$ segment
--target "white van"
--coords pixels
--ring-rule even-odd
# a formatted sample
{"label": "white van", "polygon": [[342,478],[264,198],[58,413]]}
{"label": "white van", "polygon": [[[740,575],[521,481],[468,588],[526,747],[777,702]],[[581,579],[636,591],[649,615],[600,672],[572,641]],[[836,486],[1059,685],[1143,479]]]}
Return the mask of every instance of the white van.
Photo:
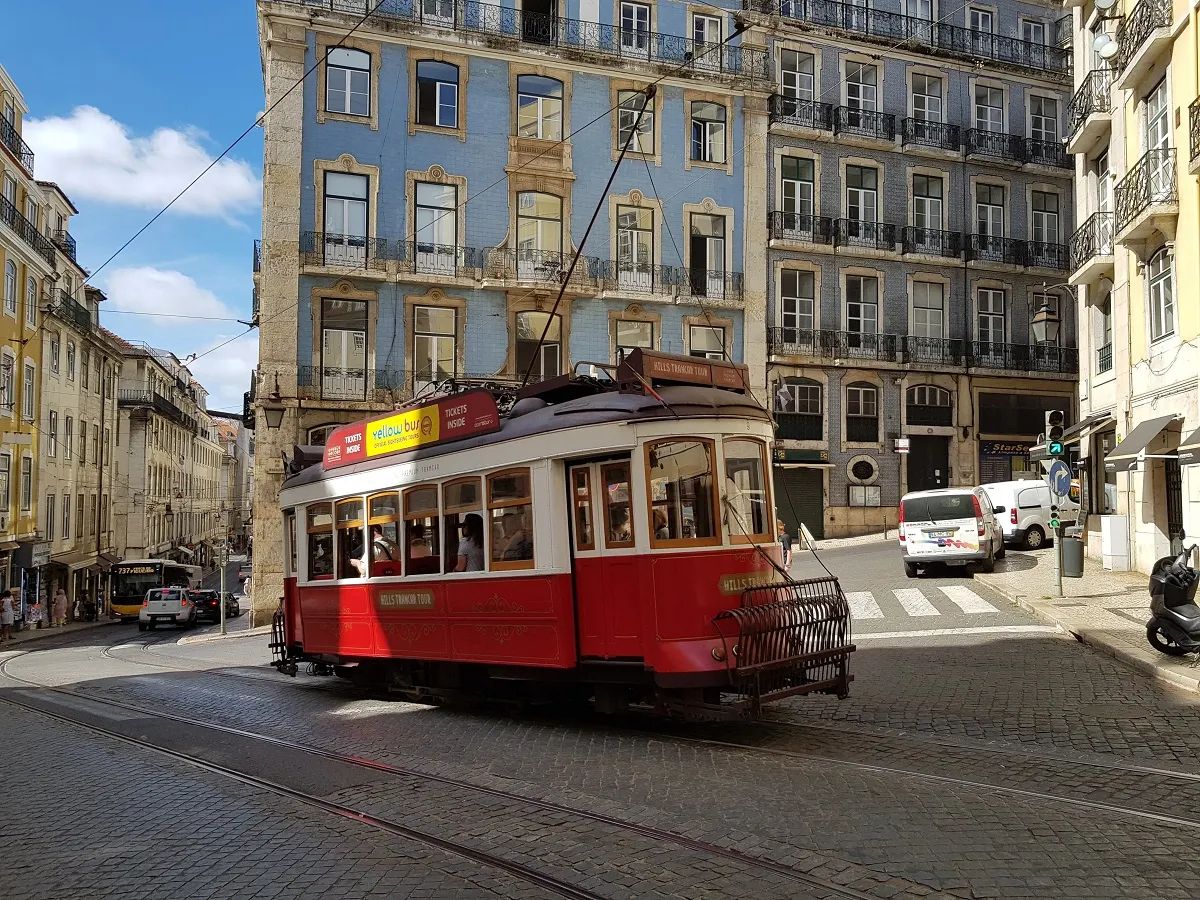
{"label": "white van", "polygon": [[962,565],[976,561],[984,572],[993,572],[995,560],[1004,558],[1003,535],[987,494],[980,488],[950,488],[909,493],[902,498],[899,511],[899,542],[906,575],[911,578],[918,576],[918,570],[937,564]]}
{"label": "white van", "polygon": [[[1001,526],[1006,544],[1018,545],[1031,550],[1039,549],[1051,539],[1050,517],[1051,495],[1048,485],[1041,480],[1017,480],[987,484],[982,486],[994,506],[999,510],[996,514]],[[1061,521],[1074,522],[1078,514],[1078,503],[1069,499],[1065,499],[1059,506]]]}

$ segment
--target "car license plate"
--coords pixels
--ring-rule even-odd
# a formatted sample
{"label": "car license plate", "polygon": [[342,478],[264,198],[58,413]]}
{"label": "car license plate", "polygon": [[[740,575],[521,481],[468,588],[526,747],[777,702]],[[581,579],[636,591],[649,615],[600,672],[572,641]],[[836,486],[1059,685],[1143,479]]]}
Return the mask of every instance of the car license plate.
{"label": "car license plate", "polygon": [[928,531],[929,536],[934,537],[950,537],[956,532],[953,530],[938,530],[929,532]]}

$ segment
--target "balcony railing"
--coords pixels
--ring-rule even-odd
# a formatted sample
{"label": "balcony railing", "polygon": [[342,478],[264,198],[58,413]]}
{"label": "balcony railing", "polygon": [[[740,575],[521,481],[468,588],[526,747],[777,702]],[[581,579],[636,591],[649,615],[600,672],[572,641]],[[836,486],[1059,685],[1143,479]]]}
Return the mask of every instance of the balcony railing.
{"label": "balcony railing", "polygon": [[768,329],[768,348],[770,354],[789,356],[823,356],[832,355],[824,352],[821,338],[828,333],[810,329],[774,326]]}
{"label": "balcony railing", "polygon": [[971,344],[971,366],[983,368],[1065,374],[1078,373],[1078,349],[1038,344],[1033,345],[977,342]]}
{"label": "balcony railing", "polygon": [[844,134],[886,141],[894,141],[896,135],[895,116],[891,114],[843,106],[834,109],[834,134]]}
{"label": "balcony railing", "polygon": [[1074,34],[1073,15],[1069,13],[1054,22],[1054,27],[1053,39],[1055,46],[1066,49],[1072,47]]}
{"label": "balcony railing", "polygon": [[778,123],[825,131],[832,130],[833,107],[829,104],[813,100],[807,100],[789,97],[774,93],[769,99],[769,122]]}
{"label": "balcony railing", "polygon": [[816,414],[781,412],[777,411],[774,415],[776,424],[776,438],[783,440],[810,440],[819,441],[824,439],[824,423],[823,416]]}
{"label": "balcony railing", "polygon": [[877,416],[846,415],[846,440],[851,442],[866,443],[873,443],[878,441],[879,427],[879,421]]}
{"label": "balcony railing", "polygon": [[902,142],[904,146],[922,146],[958,152],[961,148],[961,131],[957,125],[910,118],[903,118],[902,123]]}
{"label": "balcony railing", "polygon": [[1067,107],[1068,133],[1072,138],[1082,128],[1088,117],[1094,114],[1111,112],[1111,92],[1113,73],[1108,67],[1090,71],[1084,78],[1079,88],[1073,96]]}
{"label": "balcony railing", "polygon": [[835,246],[843,246],[886,251],[894,251],[896,243],[895,225],[851,219],[840,218],[835,221]]}
{"label": "balcony railing", "polygon": [[1171,24],[1171,0],[1141,0],[1120,23],[1117,30],[1116,39],[1119,49],[1116,59],[1116,69],[1122,72],[1156,28],[1169,28]]}
{"label": "balcony railing", "polygon": [[1098,212],[1089,217],[1079,229],[1072,235],[1069,247],[1070,265],[1072,271],[1077,270],[1093,258],[1104,256],[1112,256],[1114,252],[1114,237],[1113,216],[1112,212]]}
{"label": "balcony railing", "polygon": [[922,254],[956,259],[960,254],[962,247],[961,235],[959,233],[911,226],[905,226],[902,231],[902,251],[906,254]]}
{"label": "balcony railing", "polygon": [[910,426],[951,426],[953,422],[953,410],[951,406],[930,406],[911,404],[906,404],[906,424]]}
{"label": "balcony railing", "polygon": [[1190,152],[1189,156],[1190,162],[1194,162],[1200,158],[1200,98],[1198,98],[1189,105],[1189,148]]}
{"label": "balcony railing", "polygon": [[1022,158],[1025,163],[1053,168],[1068,169],[1073,168],[1073,158],[1068,155],[1061,141],[1048,141],[1025,138]]}
{"label": "balcony railing", "polygon": [[743,0],[743,8],[821,27],[852,33],[855,37],[893,47],[903,41],[907,49],[922,48],[941,54],[991,62],[999,67],[1014,68],[1068,78],[1071,72],[1072,57],[1069,49],[968,29],[963,27],[832,0]]}
{"label": "balcony railing", "polygon": [[1023,154],[1022,140],[1019,136],[973,128],[966,131],[966,151],[968,155],[974,155],[1015,162],[1021,162]]}
{"label": "balcony railing", "polygon": [[1069,266],[1069,251],[1067,245],[1052,242],[1028,241],[1025,246],[1025,266],[1050,269],[1061,271],[1067,271]]}
{"label": "balcony railing", "polygon": [[58,294],[56,311],[60,316],[69,321],[82,331],[90,331],[92,326],[91,314],[88,309],[73,298],[67,291],[59,289]]}
{"label": "balcony railing", "polygon": [[34,153],[23,140],[14,125],[4,118],[0,116],[0,141],[16,158],[28,176],[33,177],[34,171]]}
{"label": "balcony railing", "polygon": [[691,296],[713,299],[741,300],[743,296],[743,282],[742,273],[727,272],[719,270],[707,270],[700,268],[692,268],[688,271]]}
{"label": "balcony railing", "polygon": [[1177,202],[1175,163],[1175,148],[1148,150],[1115,187],[1116,229],[1118,234],[1152,204]]}
{"label": "balcony railing", "polygon": [[395,253],[386,239],[322,232],[306,231],[301,234],[300,247],[301,265],[384,271],[388,260],[394,258]]}
{"label": "balcony railing", "polygon": [[[909,335],[904,337],[904,354],[905,362],[940,365],[963,366],[966,362],[966,343],[959,339],[952,339]],[[936,423],[917,423],[921,424],[938,424]]]}
{"label": "balcony railing", "polygon": [[[405,274],[475,278],[482,262],[477,248],[452,245],[444,245],[421,241],[398,242],[396,256],[399,271]],[[581,258],[578,266],[586,265],[586,258]],[[571,262],[569,256],[565,264]]]}
{"label": "balcony railing", "polygon": [[404,387],[404,371],[389,369],[374,370],[363,367],[299,366],[297,373],[297,385],[302,396],[311,399],[361,401],[373,400],[373,392],[380,390],[399,389]]}
{"label": "balcony railing", "polygon": [[[38,231],[34,224],[28,221],[6,197],[0,196],[0,220],[11,229],[40,256],[52,266],[55,264],[55,249],[51,241]],[[0,122],[5,121],[0,116]]]}
{"label": "balcony railing", "polygon": [[782,211],[773,211],[768,214],[768,226],[771,239],[778,239],[817,244],[830,244],[833,233],[833,220],[827,217],[814,216]]}
{"label": "balcony railing", "polygon": [[613,26],[463,0],[385,0],[381,4],[370,0],[281,0],[311,10],[326,10],[358,17],[367,16],[367,21],[418,23],[423,25],[480,35],[491,41],[513,41],[556,49],[573,58],[592,53],[612,59],[639,60],[700,76],[719,74],[766,80],[773,78],[771,59],[765,50],[712,42],[700,42],[677,36],[642,30],[628,30]]}
{"label": "balcony railing", "polygon": [[54,232],[52,240],[54,244],[68,256],[74,262],[77,258],[77,245],[73,236],[66,229],[59,229]]}
{"label": "balcony railing", "polygon": [[686,290],[689,284],[685,270],[678,267],[642,264],[620,259],[616,260],[595,260],[595,279],[604,286],[605,291],[652,295],[675,295]]}
{"label": "balcony railing", "polygon": [[1112,346],[1111,343],[1097,349],[1097,359],[1096,372],[1099,374],[1111,371],[1113,367],[1112,356]]}
{"label": "balcony railing", "polygon": [[968,258],[979,261],[1012,265],[1024,265],[1024,241],[981,234],[970,234],[968,244]]}
{"label": "balcony railing", "polygon": [[898,357],[898,337],[893,335],[867,334],[849,331],[836,331],[773,327],[768,337],[771,352],[783,355],[823,357],[828,358],[865,358],[895,361]]}
{"label": "balcony railing", "polygon": [[256,238],[253,242],[253,273],[259,273],[262,269],[262,241]]}

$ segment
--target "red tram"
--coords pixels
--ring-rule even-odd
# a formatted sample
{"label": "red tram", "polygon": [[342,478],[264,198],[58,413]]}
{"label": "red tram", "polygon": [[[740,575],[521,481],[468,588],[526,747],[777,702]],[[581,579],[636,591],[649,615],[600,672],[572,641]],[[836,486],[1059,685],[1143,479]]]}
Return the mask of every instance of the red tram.
{"label": "red tram", "polygon": [[530,701],[592,698],[601,712],[647,702],[665,713],[706,720],[754,716],[766,701],[811,691],[846,696],[850,642],[848,604],[835,578],[793,582],[780,567],[769,475],[770,415],[745,391],[745,368],[722,362],[634,350],[609,380],[569,375],[524,388],[513,397],[490,389],[445,387],[442,394],[331,433],[321,463],[298,461],[279,494],[284,520],[285,597],[275,619],[272,646],[277,668],[294,675],[299,662],[415,699],[485,696]]}

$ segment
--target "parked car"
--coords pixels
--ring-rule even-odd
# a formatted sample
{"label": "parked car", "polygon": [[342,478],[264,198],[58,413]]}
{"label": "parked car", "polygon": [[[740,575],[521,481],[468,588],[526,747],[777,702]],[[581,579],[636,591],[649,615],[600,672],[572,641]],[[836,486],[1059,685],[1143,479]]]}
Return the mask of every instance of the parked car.
{"label": "parked car", "polygon": [[899,542],[906,575],[911,578],[917,577],[919,571],[937,564],[958,565],[978,563],[984,572],[993,572],[995,560],[1004,558],[1003,534],[988,495],[980,488],[951,488],[916,492],[905,495],[901,500],[899,514]]}
{"label": "parked car", "polygon": [[[1017,480],[983,485],[983,489],[991,499],[1004,534],[1006,544],[1022,546],[1032,550],[1042,547],[1053,534],[1049,524],[1052,497],[1047,483],[1037,480]],[[1079,507],[1077,499],[1065,498],[1059,505],[1060,521],[1073,522],[1077,519]]]}
{"label": "parked car", "polygon": [[221,593],[214,590],[198,590],[189,593],[189,597],[195,607],[198,618],[219,622],[221,614],[221,602],[224,601],[226,618],[235,617],[240,614],[240,606],[230,592]]}
{"label": "parked car", "polygon": [[191,592],[182,587],[152,588],[145,595],[138,619],[140,631],[154,630],[158,624],[172,624],[184,628],[194,627],[198,620],[196,607],[189,597]]}

